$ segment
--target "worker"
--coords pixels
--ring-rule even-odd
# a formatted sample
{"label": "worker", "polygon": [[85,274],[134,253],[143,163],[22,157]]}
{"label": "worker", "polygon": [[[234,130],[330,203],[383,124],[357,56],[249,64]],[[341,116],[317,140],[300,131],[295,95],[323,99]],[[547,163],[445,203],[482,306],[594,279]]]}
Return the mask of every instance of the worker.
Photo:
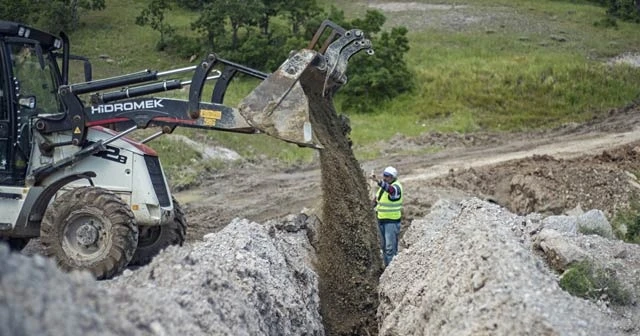
{"label": "worker", "polygon": [[403,196],[402,187],[398,180],[398,171],[393,167],[389,166],[384,169],[383,176],[380,181],[374,172],[370,178],[378,184],[378,189],[373,200],[377,216],[381,240],[381,246],[385,266],[388,266],[391,261],[398,251],[398,244],[402,213],[403,201]]}

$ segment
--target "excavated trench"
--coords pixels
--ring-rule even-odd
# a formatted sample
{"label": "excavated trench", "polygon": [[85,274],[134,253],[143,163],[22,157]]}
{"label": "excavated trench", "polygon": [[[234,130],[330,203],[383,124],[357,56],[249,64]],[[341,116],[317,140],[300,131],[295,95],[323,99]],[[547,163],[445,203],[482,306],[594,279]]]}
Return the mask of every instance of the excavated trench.
{"label": "excavated trench", "polygon": [[[309,100],[310,118],[317,138],[324,148],[320,152],[321,175],[323,199],[321,224],[318,228],[318,240],[316,248],[317,260],[316,270],[319,276],[320,309],[325,329],[327,335],[374,335],[378,333],[376,311],[379,304],[377,292],[379,278],[382,272],[382,261],[379,253],[376,220],[369,201],[367,183],[362,170],[351,149],[348,133],[348,128],[344,120],[336,112],[331,99],[322,96],[322,91],[312,85],[308,86],[304,83],[322,83],[323,80],[302,77],[301,83]],[[307,73],[306,77],[319,76],[315,73]]]}

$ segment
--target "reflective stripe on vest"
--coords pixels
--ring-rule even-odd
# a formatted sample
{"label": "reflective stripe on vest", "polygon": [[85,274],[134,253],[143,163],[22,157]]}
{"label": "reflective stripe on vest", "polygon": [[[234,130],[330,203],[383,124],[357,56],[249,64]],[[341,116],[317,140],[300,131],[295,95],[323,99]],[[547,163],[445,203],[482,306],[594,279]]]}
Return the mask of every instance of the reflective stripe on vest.
{"label": "reflective stripe on vest", "polygon": [[378,197],[378,202],[376,207],[377,215],[377,219],[400,219],[402,214],[403,198],[402,185],[396,181],[391,184],[400,189],[400,199],[393,201],[389,199],[389,193],[380,188],[378,192],[379,196],[381,191],[382,193],[381,197]]}

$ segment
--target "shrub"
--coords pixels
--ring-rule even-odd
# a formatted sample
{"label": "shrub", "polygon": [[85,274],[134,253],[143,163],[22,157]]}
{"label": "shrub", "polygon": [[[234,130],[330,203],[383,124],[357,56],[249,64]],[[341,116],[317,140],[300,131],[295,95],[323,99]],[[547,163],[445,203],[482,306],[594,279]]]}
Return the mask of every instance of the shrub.
{"label": "shrub", "polygon": [[612,222],[613,231],[617,238],[629,243],[640,244],[640,200],[637,195],[632,195],[629,208],[625,210],[616,213]]}
{"label": "shrub", "polygon": [[598,27],[607,28],[618,28],[618,24],[615,18],[611,17],[612,16],[608,16],[603,19],[595,22],[594,26]]}
{"label": "shrub", "polygon": [[585,235],[597,235],[603,237],[610,237],[610,234],[605,228],[601,227],[579,227],[578,231],[582,234]]}
{"label": "shrub", "polygon": [[636,0],[607,0],[607,14],[617,17],[625,21],[640,22],[640,3]]}
{"label": "shrub", "polygon": [[186,36],[179,34],[172,34],[165,40],[165,44],[163,48],[158,48],[158,50],[163,50],[174,54],[184,59],[188,59],[194,55],[198,56],[198,61],[205,58],[205,52],[203,48],[204,43],[196,38]]}
{"label": "shrub", "polygon": [[595,300],[600,299],[605,300],[618,305],[625,305],[631,303],[631,294],[620,284],[615,275],[615,271],[596,267],[590,261],[582,261],[574,265],[565,271],[560,280],[560,287],[574,296]]}
{"label": "shrub", "polygon": [[562,0],[565,1],[579,3],[586,2],[595,4],[606,8],[606,14],[620,19],[624,21],[640,22],[640,0]]}

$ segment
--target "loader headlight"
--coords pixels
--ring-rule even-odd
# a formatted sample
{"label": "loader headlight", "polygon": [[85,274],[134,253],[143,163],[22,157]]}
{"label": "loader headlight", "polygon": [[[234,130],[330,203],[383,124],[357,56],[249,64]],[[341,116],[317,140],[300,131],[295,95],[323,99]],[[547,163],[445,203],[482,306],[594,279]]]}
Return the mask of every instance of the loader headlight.
{"label": "loader headlight", "polygon": [[24,107],[30,109],[35,109],[36,105],[36,97],[34,96],[27,96],[25,97],[20,97],[18,100],[19,105],[22,107]]}
{"label": "loader headlight", "polygon": [[28,38],[30,34],[30,29],[20,26],[18,30],[18,36],[26,38]]}

